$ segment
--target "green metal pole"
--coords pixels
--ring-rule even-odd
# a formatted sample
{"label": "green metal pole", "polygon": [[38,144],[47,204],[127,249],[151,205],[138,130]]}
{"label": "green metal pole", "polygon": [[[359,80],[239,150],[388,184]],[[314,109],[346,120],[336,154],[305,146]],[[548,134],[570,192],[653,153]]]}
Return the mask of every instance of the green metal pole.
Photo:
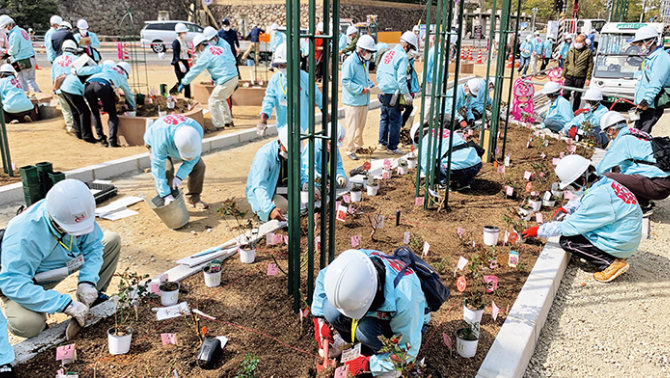
{"label": "green metal pole", "polygon": [[[506,150],[506,145],[508,128],[509,124],[509,117],[511,106],[511,101],[513,89],[514,81],[514,70],[515,66],[514,61],[514,55],[513,55],[511,72],[510,73],[510,85],[508,95],[505,128],[503,139],[502,156],[504,158]],[[518,0],[517,7],[517,13],[515,29],[515,36],[518,36],[518,32],[519,28],[521,13],[521,0]]]}
{"label": "green metal pole", "polygon": [[[314,201],[310,200],[308,202],[308,286],[307,290],[308,294],[308,302],[311,306],[312,301],[314,261]],[[309,87],[309,94],[308,103],[309,113],[308,148],[308,157],[310,162],[315,161],[315,146],[316,140],[314,139],[315,127],[314,119],[315,113],[314,109],[315,97],[315,91],[313,87]],[[309,81],[310,85],[315,82],[315,68],[313,63],[315,51],[315,44],[310,42],[309,51],[310,60],[309,69]],[[314,35],[316,22],[313,10],[315,6],[315,0],[309,0],[309,25],[308,34]],[[309,198],[314,198],[314,167],[311,165],[308,174]]]}
{"label": "green metal pole", "polygon": [[[294,90],[292,84],[294,76],[293,48],[295,39],[292,15],[292,0],[286,0],[286,12],[287,28],[286,32],[287,38],[286,45],[287,43],[287,105],[293,103]],[[293,257],[294,251],[291,244],[292,238],[289,238],[288,259],[288,294],[293,295],[293,284],[295,272],[293,266]],[[289,173],[288,192],[288,197],[292,198],[292,191],[295,190],[293,182],[294,178],[292,159],[296,159],[291,148],[292,143],[289,139],[288,154],[289,152],[289,162],[287,165]],[[292,107],[287,107],[287,126],[290,132],[293,122],[293,112]],[[289,201],[289,220],[293,220],[293,208]],[[289,236],[292,235],[291,223],[289,223]]]}
{"label": "green metal pole", "polygon": [[0,136],[1,140],[0,147],[0,152],[2,156],[2,160],[4,172],[13,178],[14,174],[12,169],[12,165],[6,128],[4,113],[2,106],[2,102],[0,98],[0,128],[1,134]]}
{"label": "green metal pole", "polygon": [[[333,47],[332,60],[332,90],[330,110],[334,113],[333,116],[334,121],[331,124],[331,133],[330,144],[332,148],[330,166],[332,174],[331,181],[331,185],[334,184],[333,188],[337,187],[336,177],[338,149],[337,144],[338,94],[338,86],[339,80],[338,76],[339,70],[339,61],[336,48]],[[334,31],[339,29],[339,14],[340,0],[332,0],[333,18],[333,25],[338,25],[338,29],[329,30],[330,26],[326,26],[326,33],[331,35],[325,48],[326,59],[324,81],[327,84],[327,78],[329,71],[329,64],[331,47],[336,45],[338,34]],[[329,245],[329,249],[328,262],[332,262],[335,256],[335,190],[331,196],[330,224]],[[329,0],[324,0],[324,14],[329,8]],[[324,92],[329,87],[324,83]]]}

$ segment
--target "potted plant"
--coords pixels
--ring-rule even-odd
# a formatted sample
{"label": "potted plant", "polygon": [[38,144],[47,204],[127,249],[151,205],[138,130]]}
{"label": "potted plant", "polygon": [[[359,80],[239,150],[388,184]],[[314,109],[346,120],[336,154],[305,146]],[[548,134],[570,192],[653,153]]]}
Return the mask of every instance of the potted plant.
{"label": "potted plant", "polygon": [[[234,238],[237,242],[241,262],[249,264],[254,262],[255,258],[258,230],[253,219],[251,218],[246,219],[246,225],[242,224],[241,220],[245,219],[247,213],[237,209],[237,203],[234,197],[233,198],[225,200],[222,207],[218,211],[218,215],[222,217],[228,226],[229,229],[233,229],[227,220],[226,216],[233,216],[237,224],[237,229],[245,230],[243,234]],[[246,231],[249,230],[249,237]]]}
{"label": "potted plant", "polygon": [[542,202],[538,192],[532,192],[530,197],[529,200],[529,204],[532,209],[532,210],[536,212],[541,210]]}
{"label": "potted plant", "polygon": [[439,372],[427,366],[423,359],[419,361],[409,358],[408,353],[410,346],[408,342],[401,345],[402,335],[398,336],[395,335],[389,338],[387,338],[382,335],[378,337],[382,343],[382,347],[378,352],[388,354],[394,370],[394,377],[408,377],[442,378],[442,376]]}
{"label": "potted plant", "polygon": [[160,285],[159,287],[161,299],[161,304],[165,307],[175,305],[179,302],[178,301],[179,288],[180,286],[178,282],[173,282],[169,281]]}
{"label": "potted plant", "polygon": [[120,278],[118,286],[119,292],[117,295],[119,299],[116,304],[114,316],[114,326],[108,330],[108,345],[109,353],[115,355],[128,353],[132,340],[133,330],[130,324],[130,307],[133,306],[136,322],[138,319],[138,306],[150,295],[150,291],[144,285],[140,285],[140,282],[148,278],[148,274],[141,276],[136,273],[130,271],[127,267],[123,272],[114,274],[115,276]]}
{"label": "potted plant", "polygon": [[543,199],[542,204],[543,206],[548,207],[550,208],[555,206],[557,200],[558,200],[557,196],[556,196],[552,194],[547,201]]}
{"label": "potted plant", "polygon": [[518,213],[523,217],[527,217],[533,214],[534,210],[532,206],[529,204],[523,203],[523,204],[519,206]]}
{"label": "potted plant", "polygon": [[376,196],[379,188],[379,184],[376,179],[372,178],[368,183],[367,190],[367,194],[370,196]]}
{"label": "potted plant", "polygon": [[404,175],[408,173],[408,164],[407,160],[401,159],[399,159],[398,162],[398,174],[400,175]]}
{"label": "potted plant", "polygon": [[350,191],[350,197],[352,202],[360,202],[362,198],[362,186],[358,184],[353,184]]}
{"label": "potted plant", "polygon": [[484,263],[495,256],[494,249],[488,254],[480,245],[477,250],[478,252],[471,257],[467,266],[468,270],[467,276],[471,284],[464,294],[463,307],[463,318],[467,323],[481,322],[482,317],[485,305],[484,298],[485,289],[482,282]]}
{"label": "potted plant", "polygon": [[417,164],[417,156],[413,155],[415,154],[410,154],[407,158],[408,167],[409,169],[413,169],[416,168]]}
{"label": "potted plant", "polygon": [[499,237],[500,228],[493,226],[484,226],[483,229],[483,238],[484,244],[492,246],[496,245]]}
{"label": "potted plant", "polygon": [[457,352],[461,357],[466,358],[471,358],[475,356],[478,342],[480,326],[480,322],[473,323],[469,323],[464,321],[461,328],[456,331],[457,345]]}
{"label": "potted plant", "polygon": [[561,190],[558,182],[556,182],[552,184],[551,191],[552,195],[556,197],[558,199],[562,199],[564,194],[564,190]]}
{"label": "potted plant", "polygon": [[511,226],[512,226],[514,234],[510,236],[510,242],[513,243],[518,242],[522,243],[526,240],[520,236],[525,229],[525,224],[523,219],[516,220],[514,219],[516,216],[508,209],[512,215],[504,215],[503,220]]}
{"label": "potted plant", "polygon": [[218,287],[221,281],[222,267],[222,262],[219,260],[214,260],[209,263],[203,268],[203,272],[205,281],[205,285],[208,287]]}

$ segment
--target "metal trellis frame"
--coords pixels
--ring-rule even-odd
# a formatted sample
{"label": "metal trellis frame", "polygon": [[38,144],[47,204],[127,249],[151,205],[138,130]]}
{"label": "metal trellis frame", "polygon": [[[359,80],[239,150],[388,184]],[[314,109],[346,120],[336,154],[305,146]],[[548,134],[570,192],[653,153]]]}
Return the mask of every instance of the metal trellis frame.
{"label": "metal trellis frame", "polygon": [[132,11],[129,7],[128,13],[124,15],[119,24],[120,41],[124,50],[128,48],[128,59],[123,55],[124,60],[130,64],[131,70],[128,80],[129,87],[133,90],[134,94],[141,93],[147,94],[149,90],[148,85],[148,77],[146,51],[141,45],[141,41],[138,36]]}

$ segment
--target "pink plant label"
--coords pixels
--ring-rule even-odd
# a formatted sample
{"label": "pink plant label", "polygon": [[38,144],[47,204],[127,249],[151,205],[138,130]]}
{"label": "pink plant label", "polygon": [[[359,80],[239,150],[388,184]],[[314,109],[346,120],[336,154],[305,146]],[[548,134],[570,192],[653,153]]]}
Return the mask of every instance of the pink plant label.
{"label": "pink plant label", "polygon": [[467,265],[468,261],[467,259],[462,256],[460,256],[459,261],[457,265],[457,267],[459,270],[463,270],[463,268]]}
{"label": "pink plant label", "polygon": [[152,284],[151,285],[150,290],[152,294],[160,295],[160,288],[159,290],[160,284],[158,283],[154,283]]}
{"label": "pink plant label", "polygon": [[375,214],[374,216],[373,214],[373,222],[375,226],[374,228],[378,229],[382,229],[384,225],[384,221],[385,217],[384,216],[379,214]]}
{"label": "pink plant label", "polygon": [[451,340],[448,334],[443,332],[443,340],[445,345],[449,349],[450,353],[452,351]]}
{"label": "pink plant label", "polygon": [[471,129],[469,130],[468,131],[468,135],[471,136],[473,135],[473,130]]}
{"label": "pink plant label", "polygon": [[569,152],[571,153],[575,153],[576,151],[576,147],[578,146],[574,145],[571,145],[569,148]]}
{"label": "pink plant label", "polygon": [[382,174],[382,179],[389,179],[389,172],[388,170],[384,170]]}
{"label": "pink plant label", "polygon": [[564,197],[566,200],[570,200],[574,198],[574,196],[572,192],[568,190],[567,190],[565,191],[564,192]]}
{"label": "pink plant label", "polygon": [[508,186],[505,187],[507,197],[508,196],[512,196],[514,192],[514,189],[512,187]]}
{"label": "pink plant label", "polygon": [[335,209],[336,207],[336,209],[340,209],[342,201],[336,201]]}
{"label": "pink plant label", "polygon": [[16,163],[12,162],[11,166],[13,171],[16,171],[17,170],[17,166]]}
{"label": "pink plant label", "polygon": [[391,160],[387,158],[385,158],[383,162],[383,164],[384,168],[389,169],[390,169],[391,165]]}
{"label": "pink plant label", "polygon": [[71,344],[69,345],[61,346],[57,348],[56,353],[56,361],[72,361],[76,358],[75,344]]}
{"label": "pink plant label", "polygon": [[500,174],[505,174],[506,168],[503,164],[502,166],[498,166],[497,169],[497,173]]}
{"label": "pink plant label", "polygon": [[401,167],[398,167],[397,170],[397,174],[399,175],[403,174],[401,172]]}
{"label": "pink plant label", "polygon": [[347,204],[351,203],[350,202],[350,196],[348,194],[344,194],[342,197],[343,201]]}
{"label": "pink plant label", "polygon": [[321,242],[321,238],[320,236],[316,236],[315,239],[315,250],[319,251],[321,248],[320,249]]}
{"label": "pink plant label", "polygon": [[272,232],[268,232],[266,235],[266,243],[268,246],[276,244],[275,243],[275,234]]}
{"label": "pink plant label", "polygon": [[565,154],[564,152],[560,152],[559,154],[559,158],[563,158]]}
{"label": "pink plant label", "polygon": [[168,345],[172,344],[173,345],[177,345],[176,337],[176,333],[161,333],[161,337],[162,345]]}
{"label": "pink plant label", "polygon": [[498,284],[498,277],[494,275],[484,275],[483,278],[484,284],[486,285],[487,289],[487,293],[491,293],[496,290],[497,290]]}
{"label": "pink plant label", "polygon": [[276,264],[274,263],[269,263],[267,267],[267,275],[270,276],[276,276],[278,273],[278,268]]}
{"label": "pink plant label", "polygon": [[498,266],[497,259],[492,259],[490,260],[489,261],[489,268],[492,270],[498,268]]}
{"label": "pink plant label", "polygon": [[543,223],[543,214],[538,212],[537,214],[536,212],[536,222],[539,223]]}
{"label": "pink plant label", "polygon": [[560,162],[560,158],[553,158],[552,161],[552,165],[556,166]]}
{"label": "pink plant label", "polygon": [[508,266],[512,267],[516,267],[518,263],[519,253],[516,251],[510,251],[508,261]]}
{"label": "pink plant label", "polygon": [[423,206],[424,204],[424,197],[415,197],[415,206]]}
{"label": "pink plant label", "polygon": [[496,147],[496,155],[500,155],[501,153],[501,147]]}
{"label": "pink plant label", "polygon": [[361,237],[360,235],[356,235],[351,237],[351,244],[352,248],[355,248],[359,246],[361,242]]}
{"label": "pink plant label", "polygon": [[161,284],[167,282],[168,282],[169,278],[167,273],[163,273],[159,278],[159,281]]}
{"label": "pink plant label", "polygon": [[283,235],[283,240],[286,245],[290,244],[289,243],[289,236],[287,235]]}
{"label": "pink plant label", "polygon": [[532,173],[528,171],[525,171],[523,176],[524,180],[530,180],[531,178]]}
{"label": "pink plant label", "polygon": [[539,178],[544,178],[545,177],[545,173],[544,172],[540,172],[539,176],[541,177]]}
{"label": "pink plant label", "polygon": [[428,242],[424,241],[423,251],[423,255],[426,256],[427,256],[430,248],[430,244]]}
{"label": "pink plant label", "polygon": [[458,237],[462,239],[465,234],[466,230],[463,228],[459,227],[457,230]]}
{"label": "pink plant label", "polygon": [[284,238],[283,235],[279,234],[275,234],[274,237],[274,244],[282,244],[284,242]]}
{"label": "pink plant label", "polygon": [[573,140],[572,138],[568,138],[566,142],[567,142],[568,145],[572,145],[573,144]]}
{"label": "pink plant label", "polygon": [[542,159],[546,158],[546,154],[545,153],[541,153],[540,156]]}
{"label": "pink plant label", "polygon": [[341,366],[335,370],[334,378],[346,378],[348,370],[347,365],[342,365],[344,366]]}
{"label": "pink plant label", "polygon": [[340,205],[339,207],[338,205],[337,220],[344,222],[346,221],[346,217],[348,209],[346,206],[344,206]]}
{"label": "pink plant label", "polygon": [[409,244],[410,242],[410,231],[406,231],[403,236],[403,240],[405,244]]}
{"label": "pink plant label", "polygon": [[496,305],[494,301],[492,301],[492,317],[495,322],[496,320],[500,310],[497,305]]}

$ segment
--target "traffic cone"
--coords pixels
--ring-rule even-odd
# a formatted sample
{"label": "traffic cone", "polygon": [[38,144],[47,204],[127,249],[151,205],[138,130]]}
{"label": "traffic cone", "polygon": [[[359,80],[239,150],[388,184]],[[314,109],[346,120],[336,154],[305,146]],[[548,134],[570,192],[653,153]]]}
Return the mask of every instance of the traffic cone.
{"label": "traffic cone", "polygon": [[123,60],[127,60],[131,59],[129,57],[128,47],[127,44],[124,44],[123,49]]}
{"label": "traffic cone", "polygon": [[472,47],[469,47],[468,50],[468,56],[467,54],[468,60],[469,62],[473,62],[473,60]]}
{"label": "traffic cone", "polygon": [[479,50],[477,59],[476,64],[483,64],[482,51],[480,48]]}
{"label": "traffic cone", "polygon": [[512,53],[509,54],[508,65],[507,63],[506,68],[512,68],[513,61],[513,57]]}
{"label": "traffic cone", "polygon": [[462,48],[460,59],[463,60],[465,59],[465,48]]}
{"label": "traffic cone", "polygon": [[38,70],[39,68],[38,64],[39,63],[35,62],[35,69]]}

